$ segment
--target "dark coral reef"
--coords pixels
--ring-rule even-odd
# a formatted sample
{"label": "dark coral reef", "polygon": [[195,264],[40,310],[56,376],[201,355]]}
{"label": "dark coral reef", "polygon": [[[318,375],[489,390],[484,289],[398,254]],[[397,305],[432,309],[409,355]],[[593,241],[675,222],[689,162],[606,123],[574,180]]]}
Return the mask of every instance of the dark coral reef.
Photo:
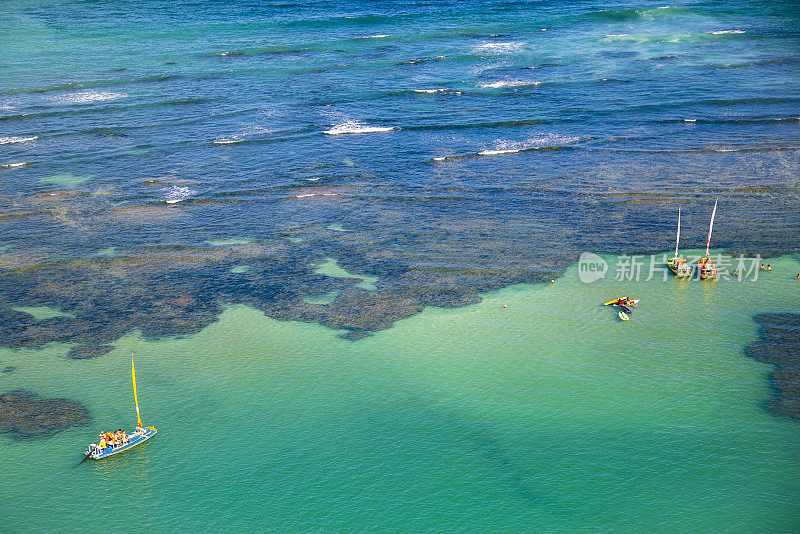
{"label": "dark coral reef", "polygon": [[776,396],[768,401],[768,408],[778,414],[800,420],[800,314],[786,313],[760,314],[754,318],[760,324],[762,339],[750,345],[747,349],[748,355],[758,360],[776,365],[776,370],[771,373],[772,384],[776,391]]}
{"label": "dark coral reef", "polygon": [[0,394],[0,433],[7,433],[14,437],[21,438],[27,438],[43,436],[77,425],[85,425],[91,421],[88,410],[76,401],[64,398],[38,399],[37,395],[31,392],[16,390]]}
{"label": "dark coral reef", "polygon": [[[127,332],[137,329],[147,337],[191,334],[214,322],[227,304],[248,304],[277,319],[315,322],[342,330],[344,337],[355,340],[419,312],[426,306],[453,307],[477,302],[483,292],[522,282],[542,282],[558,276],[585,251],[622,254],[658,252],[672,245],[678,205],[683,208],[682,244],[702,246],[713,201],[720,196],[715,244],[733,251],[765,255],[791,252],[800,248],[795,231],[800,219],[795,199],[775,177],[768,180],[779,185],[759,185],[736,178],[700,179],[706,168],[676,177],[676,183],[664,184],[649,177],[654,164],[676,163],[645,158],[637,165],[604,160],[578,167],[565,154],[540,155],[555,159],[573,174],[558,178],[490,175],[466,162],[445,166],[436,184],[398,185],[340,168],[342,175],[319,176],[317,184],[262,186],[174,204],[154,203],[116,189],[53,191],[32,196],[0,197],[0,345],[8,347],[39,347],[52,341],[78,344],[70,356],[81,358],[96,356]],[[41,319],[14,309],[23,306],[50,306],[63,314]],[[330,257],[353,276],[341,278],[315,272]],[[359,285],[359,276],[378,279],[373,288]],[[312,297],[336,294],[330,303]],[[685,183],[695,184],[688,194]]]}

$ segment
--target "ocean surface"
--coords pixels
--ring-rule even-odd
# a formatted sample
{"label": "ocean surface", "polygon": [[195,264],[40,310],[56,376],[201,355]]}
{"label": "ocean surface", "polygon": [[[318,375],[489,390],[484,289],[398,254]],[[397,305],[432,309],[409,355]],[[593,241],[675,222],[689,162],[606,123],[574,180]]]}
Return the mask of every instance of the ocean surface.
{"label": "ocean surface", "polygon": [[[29,440],[1,434],[0,532],[85,532],[137,523],[150,531],[395,532],[796,532],[800,521],[800,424],[769,412],[771,366],[747,358],[745,348],[760,337],[753,314],[798,311],[800,224],[800,6],[791,1],[634,3],[537,1],[343,2],[123,2],[6,0],[0,3],[0,370],[0,393],[20,389],[79,401],[90,410],[92,424]],[[682,282],[671,279],[579,282],[575,263],[582,252],[647,255],[674,247],[678,208],[682,209],[681,247],[701,252],[715,198],[719,200],[711,247],[716,253],[762,255],[775,269],[754,281]],[[135,354],[143,418],[160,432],[148,445],[104,462],[72,467],[98,432],[133,421],[128,365]],[[622,291],[643,300],[629,325],[598,304]],[[69,358],[73,349],[98,353],[115,348],[94,360]]]}

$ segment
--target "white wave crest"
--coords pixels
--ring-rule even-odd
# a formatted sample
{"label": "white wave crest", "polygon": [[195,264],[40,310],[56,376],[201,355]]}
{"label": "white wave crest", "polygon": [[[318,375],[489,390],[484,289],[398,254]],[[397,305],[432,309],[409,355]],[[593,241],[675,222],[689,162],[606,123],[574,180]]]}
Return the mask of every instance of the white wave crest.
{"label": "white wave crest", "polygon": [[485,156],[499,155],[519,152],[523,151],[549,147],[554,147],[568,145],[578,141],[580,137],[574,136],[563,136],[555,134],[549,134],[527,139],[522,142],[503,140],[496,140],[491,149],[484,150],[478,153],[478,155]]}
{"label": "white wave crest", "polygon": [[499,55],[520,52],[525,44],[524,42],[513,42],[488,42],[477,45],[471,50],[472,54],[481,55]]}
{"label": "white wave crest", "polygon": [[696,122],[697,119],[683,119],[683,121],[688,123],[692,123]]}
{"label": "white wave crest", "polygon": [[0,144],[22,143],[36,140],[39,136],[25,137],[18,137],[13,136],[9,137],[0,137]]}
{"label": "white wave crest", "polygon": [[349,134],[372,133],[386,132],[394,130],[396,129],[392,127],[369,126],[359,122],[350,120],[336,125],[330,129],[324,131],[325,134],[332,135]]}
{"label": "white wave crest", "polygon": [[377,35],[361,36],[355,38],[360,39],[373,39],[386,38],[390,36],[387,34],[375,34]]}
{"label": "white wave crest", "polygon": [[290,198],[303,199],[301,198],[322,197],[340,197],[344,195],[337,193],[307,193],[305,194],[294,195]]}
{"label": "white wave crest", "polygon": [[16,162],[18,163],[13,163],[0,165],[0,169],[13,169],[22,167],[33,164],[30,162]]}
{"label": "white wave crest", "polygon": [[494,82],[479,84],[479,87],[484,88],[492,88],[515,87],[536,86],[542,83],[538,81],[521,80],[517,79],[512,79],[510,80],[502,80]]}
{"label": "white wave crest", "polygon": [[229,136],[219,137],[214,140],[214,144],[220,145],[240,143],[263,135],[269,134],[275,132],[273,130],[259,126],[252,126],[243,129],[241,132]]}
{"label": "white wave crest", "polygon": [[165,199],[166,203],[171,204],[178,203],[185,200],[189,198],[198,192],[187,187],[177,186],[173,186],[166,192]]}
{"label": "white wave crest", "polygon": [[731,34],[742,34],[746,33],[746,30],[736,29],[732,29],[730,30],[721,30],[710,32],[714,35]]}
{"label": "white wave crest", "polygon": [[234,135],[232,136],[216,138],[214,141],[214,144],[222,145],[227,144],[233,144],[241,142],[245,140],[242,136],[238,135]]}
{"label": "white wave crest", "polygon": [[53,102],[60,104],[85,104],[94,102],[109,101],[127,97],[128,95],[124,93],[117,93],[113,92],[88,90],[89,91],[83,91],[55,96],[52,99]]}

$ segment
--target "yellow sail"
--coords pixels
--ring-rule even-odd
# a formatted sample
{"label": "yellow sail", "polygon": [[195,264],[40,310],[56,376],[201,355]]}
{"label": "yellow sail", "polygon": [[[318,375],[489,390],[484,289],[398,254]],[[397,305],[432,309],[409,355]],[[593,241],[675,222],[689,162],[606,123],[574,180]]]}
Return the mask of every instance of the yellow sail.
{"label": "yellow sail", "polygon": [[134,396],[137,416],[138,426],[143,427],[139,412],[138,399],[136,390],[135,371],[134,362],[132,357],[132,379]]}

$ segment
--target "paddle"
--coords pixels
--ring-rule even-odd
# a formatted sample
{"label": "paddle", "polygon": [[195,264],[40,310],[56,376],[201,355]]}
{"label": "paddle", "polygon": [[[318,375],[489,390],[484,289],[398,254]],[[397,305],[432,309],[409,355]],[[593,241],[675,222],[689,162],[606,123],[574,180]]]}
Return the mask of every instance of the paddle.
{"label": "paddle", "polygon": [[81,464],[87,459],[91,456],[91,451],[88,453],[87,453],[85,457],[79,462],[75,465],[72,467],[74,468]]}

